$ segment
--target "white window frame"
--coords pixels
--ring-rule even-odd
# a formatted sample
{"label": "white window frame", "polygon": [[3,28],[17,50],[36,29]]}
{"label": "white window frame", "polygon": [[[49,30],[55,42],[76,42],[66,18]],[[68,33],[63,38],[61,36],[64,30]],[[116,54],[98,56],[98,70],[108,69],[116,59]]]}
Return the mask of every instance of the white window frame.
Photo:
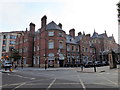
{"label": "white window frame", "polygon": [[53,31],[49,31],[48,34],[48,36],[54,36],[54,32]]}
{"label": "white window frame", "polygon": [[48,44],[48,48],[50,49],[54,49],[54,42],[53,41],[49,41]]}
{"label": "white window frame", "polygon": [[70,51],[70,45],[67,45],[67,51]]}
{"label": "white window frame", "polygon": [[60,41],[59,44],[59,48],[62,49],[63,47],[63,41]]}

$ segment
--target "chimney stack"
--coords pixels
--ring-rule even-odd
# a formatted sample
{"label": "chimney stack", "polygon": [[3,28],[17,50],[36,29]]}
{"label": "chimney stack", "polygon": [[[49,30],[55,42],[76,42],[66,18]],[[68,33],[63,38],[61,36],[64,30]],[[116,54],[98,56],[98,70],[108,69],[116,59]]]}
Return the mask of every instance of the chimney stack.
{"label": "chimney stack", "polygon": [[86,34],[86,36],[90,37],[90,34]]}
{"label": "chimney stack", "polygon": [[82,35],[81,31],[80,33],[79,31],[78,36]]}
{"label": "chimney stack", "polygon": [[60,23],[58,25],[62,30],[62,24]]}
{"label": "chimney stack", "polygon": [[41,19],[41,28],[44,28],[45,27],[47,22],[47,18],[45,14]]}
{"label": "chimney stack", "polygon": [[30,30],[31,34],[34,34],[35,32],[35,24],[31,22],[29,26],[30,26]]}
{"label": "chimney stack", "polygon": [[74,28],[70,30],[69,31],[69,35],[71,35],[74,39],[75,37],[75,29]]}

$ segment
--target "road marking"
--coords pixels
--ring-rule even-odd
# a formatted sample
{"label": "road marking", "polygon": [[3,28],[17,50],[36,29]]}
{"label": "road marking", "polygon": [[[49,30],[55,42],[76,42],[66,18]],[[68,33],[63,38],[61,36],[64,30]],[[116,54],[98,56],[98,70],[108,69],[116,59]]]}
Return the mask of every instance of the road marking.
{"label": "road marking", "polygon": [[23,83],[13,89],[11,90],[14,90],[24,85],[25,84],[27,83]]}
{"label": "road marking", "polygon": [[56,80],[56,77],[50,84],[47,89],[48,90],[49,90],[49,89],[53,84]]}
{"label": "road marking", "polygon": [[10,76],[15,76],[23,78],[28,78],[32,80],[37,78],[26,77],[19,75],[15,75],[7,74]]}
{"label": "road marking", "polygon": [[[116,83],[112,81],[109,79],[108,79],[104,76],[101,77],[106,80],[108,81],[117,86],[118,86],[118,83]],[[100,76],[102,75],[96,74],[99,76]]]}
{"label": "road marking", "polygon": [[86,88],[82,80],[81,81],[79,74],[78,76],[79,80],[84,90],[86,90]]}
{"label": "road marking", "polygon": [[24,82],[17,83],[9,84],[5,84],[1,86],[0,87],[12,86],[21,84],[22,83],[30,83],[38,81],[47,80],[49,79],[39,79],[41,80],[36,80]]}

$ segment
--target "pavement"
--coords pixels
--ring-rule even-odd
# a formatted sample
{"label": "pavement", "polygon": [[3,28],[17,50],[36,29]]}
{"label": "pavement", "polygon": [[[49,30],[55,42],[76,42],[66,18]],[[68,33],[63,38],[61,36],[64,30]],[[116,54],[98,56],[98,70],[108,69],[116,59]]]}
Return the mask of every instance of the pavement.
{"label": "pavement", "polygon": [[[32,67],[24,67],[23,69],[20,67],[17,68],[12,70],[14,71],[23,70],[21,71],[30,70],[28,71],[33,70],[43,70],[50,71],[54,70],[52,71],[57,70],[66,70],[69,69],[67,70],[72,69],[78,71],[78,72],[82,70],[81,69],[80,67],[64,67],[54,68],[50,68],[44,69],[46,68]],[[118,64],[117,67],[117,68],[112,69],[111,70],[109,66],[106,66],[96,67],[96,72],[108,72],[114,70],[118,70],[120,67]],[[94,68],[92,67],[88,68],[83,68],[83,72],[87,72],[85,73],[89,72],[87,73],[91,72],[94,72]]]}
{"label": "pavement", "polygon": [[[78,71],[76,72],[81,72],[81,67],[80,69],[80,67],[64,67],[54,68],[50,68],[44,69],[46,68],[32,67],[26,67],[22,68],[20,67],[15,68],[17,69],[13,69],[13,71],[8,71],[10,70],[5,71],[4,69],[0,69],[0,72],[11,72],[24,71],[31,71],[42,70],[40,71],[44,70],[49,71],[64,70],[67,70],[72,69]],[[120,69],[120,66],[118,65],[117,64],[117,68],[112,69],[111,70],[109,66],[106,66],[96,67],[96,72],[107,72],[115,70],[118,71],[116,70]],[[82,72],[85,73],[90,73],[91,71],[91,73],[94,72],[95,72],[93,67],[89,67],[91,68],[83,68],[83,71]]]}

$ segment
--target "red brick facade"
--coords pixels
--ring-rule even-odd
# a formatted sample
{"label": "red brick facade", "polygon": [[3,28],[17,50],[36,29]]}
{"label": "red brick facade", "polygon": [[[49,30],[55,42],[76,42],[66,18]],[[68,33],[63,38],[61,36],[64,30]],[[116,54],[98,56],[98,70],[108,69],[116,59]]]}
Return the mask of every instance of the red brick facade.
{"label": "red brick facade", "polygon": [[77,37],[76,35],[75,37],[75,29],[71,29],[68,34],[63,30],[62,29],[62,25],[60,22],[58,25],[53,21],[47,24],[47,17],[45,16],[43,16],[41,20],[41,28],[39,29],[35,32],[35,24],[31,23],[30,24],[30,29],[28,32],[27,30],[19,35],[16,40],[17,44],[16,45],[16,49],[19,50],[20,54],[24,57],[23,58],[24,65],[29,66],[33,66],[46,67],[44,66],[51,67],[62,67],[68,64],[71,65],[75,65],[80,64],[81,61],[85,61],[83,62],[89,61],[94,59],[99,60],[103,60],[103,58],[101,58],[101,55],[106,54],[104,53],[108,51],[107,50],[113,49],[114,51],[117,47],[117,43],[116,45],[113,35],[112,37],[108,37],[106,33],[106,32],[103,34],[99,34],[94,31],[93,35],[87,34],[79,32]]}

